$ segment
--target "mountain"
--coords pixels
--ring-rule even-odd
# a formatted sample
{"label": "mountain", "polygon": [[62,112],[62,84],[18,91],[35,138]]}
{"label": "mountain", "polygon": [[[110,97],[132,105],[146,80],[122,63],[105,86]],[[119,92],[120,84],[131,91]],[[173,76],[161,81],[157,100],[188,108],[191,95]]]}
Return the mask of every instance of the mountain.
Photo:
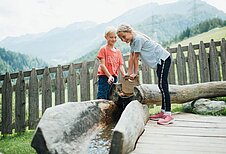
{"label": "mountain", "polygon": [[33,68],[42,68],[48,65],[41,59],[31,57],[23,54],[12,52],[14,51],[8,51],[3,48],[0,48],[0,75],[3,74],[5,74],[5,72],[14,72],[30,70]]}
{"label": "mountain", "polygon": [[57,28],[51,31],[44,33],[33,35],[29,35],[13,38],[6,38],[0,42],[0,47],[2,47],[23,53],[40,57],[49,63],[54,65],[68,63],[73,60],[85,56],[91,52],[97,52],[100,45],[104,43],[103,33],[106,26],[111,25],[116,26],[120,23],[126,22],[132,25],[136,29],[152,37],[159,42],[165,41],[178,34],[188,27],[205,20],[216,17],[226,20],[226,15],[224,12],[219,10],[203,1],[199,0],[195,0],[195,5],[189,0],[179,0],[179,1],[162,5],[158,5],[157,3],[150,3],[130,10],[118,17],[107,23],[97,24],[93,22],[78,22],[63,28]]}

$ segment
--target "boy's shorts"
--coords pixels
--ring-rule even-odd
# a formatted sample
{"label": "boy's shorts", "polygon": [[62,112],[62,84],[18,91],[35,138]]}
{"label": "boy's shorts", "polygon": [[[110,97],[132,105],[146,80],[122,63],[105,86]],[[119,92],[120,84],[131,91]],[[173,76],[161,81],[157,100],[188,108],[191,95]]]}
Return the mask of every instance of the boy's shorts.
{"label": "boy's shorts", "polygon": [[[105,75],[100,75],[98,78],[98,86],[97,99],[109,99],[108,94],[110,91],[110,89],[112,85],[109,85],[108,82],[108,77]],[[116,76],[112,76],[114,77],[114,83],[118,82],[117,81],[117,77]]]}

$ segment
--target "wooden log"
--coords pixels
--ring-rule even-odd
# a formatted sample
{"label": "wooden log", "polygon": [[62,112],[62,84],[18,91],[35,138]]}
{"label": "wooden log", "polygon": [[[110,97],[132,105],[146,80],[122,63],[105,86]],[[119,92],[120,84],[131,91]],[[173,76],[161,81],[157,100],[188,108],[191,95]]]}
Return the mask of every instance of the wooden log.
{"label": "wooden log", "polygon": [[113,121],[113,114],[115,110],[116,112],[117,106],[112,101],[104,100],[92,100],[94,101],[78,102],[70,102],[63,104],[58,105],[50,108],[47,108],[42,117],[38,125],[33,138],[31,145],[39,154],[48,153],[87,153],[88,147],[93,135],[94,135],[102,128]]}
{"label": "wooden log", "polygon": [[135,101],[130,102],[125,109],[122,114],[121,117],[118,122],[113,131],[113,134],[111,143],[110,154],[122,154],[129,153],[134,150],[135,146],[136,143],[140,135],[143,133],[145,125],[148,120],[149,113],[147,105],[143,105],[139,102],[137,100],[133,100]]}
{"label": "wooden log", "polygon": [[[171,98],[171,103],[182,103],[194,100],[201,98],[209,98],[226,96],[226,81],[218,81],[214,82],[209,82],[196,84],[184,85],[169,85],[169,89]],[[141,85],[134,88],[134,98],[142,103],[149,104],[161,104],[162,97],[158,87],[157,85],[149,84],[141,84]]]}

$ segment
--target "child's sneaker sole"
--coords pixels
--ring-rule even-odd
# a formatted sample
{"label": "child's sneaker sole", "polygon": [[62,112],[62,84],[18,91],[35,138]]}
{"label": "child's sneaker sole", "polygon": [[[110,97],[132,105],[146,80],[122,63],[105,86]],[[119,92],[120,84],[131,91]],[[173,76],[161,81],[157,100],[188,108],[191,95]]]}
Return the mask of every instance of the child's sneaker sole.
{"label": "child's sneaker sole", "polygon": [[161,125],[165,125],[172,124],[175,122],[175,119],[170,120],[172,121],[166,122],[159,122],[158,120],[157,124]]}

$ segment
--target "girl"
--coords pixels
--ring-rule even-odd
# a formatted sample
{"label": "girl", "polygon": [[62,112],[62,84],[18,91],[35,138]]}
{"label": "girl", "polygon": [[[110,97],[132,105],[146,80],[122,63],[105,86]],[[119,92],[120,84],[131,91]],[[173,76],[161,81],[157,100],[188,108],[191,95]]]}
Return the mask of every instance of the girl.
{"label": "girl", "polygon": [[170,66],[171,62],[170,53],[161,46],[142,33],[133,30],[133,28],[129,25],[125,24],[121,24],[118,28],[117,30],[117,34],[120,39],[124,42],[129,43],[131,49],[129,58],[128,63],[128,74],[131,78],[135,78],[137,76],[138,72],[138,63],[139,57],[150,67],[157,69],[158,82],[158,86],[161,92],[162,96],[162,103],[161,112],[155,115],[150,116],[150,119],[154,120],[158,120],[157,124],[169,124],[174,122],[174,118],[171,115],[171,108],[170,97],[168,87],[168,82],[167,80]]}
{"label": "girl", "polygon": [[97,99],[109,99],[108,96],[109,91],[112,83],[116,83],[117,82],[118,72],[119,69],[123,77],[125,76],[125,70],[123,64],[124,64],[123,60],[122,55],[119,49],[115,48],[114,45],[115,44],[117,40],[116,29],[113,27],[107,27],[105,31],[105,37],[107,44],[101,47],[97,56],[100,62],[97,75],[98,75],[98,86]]}

